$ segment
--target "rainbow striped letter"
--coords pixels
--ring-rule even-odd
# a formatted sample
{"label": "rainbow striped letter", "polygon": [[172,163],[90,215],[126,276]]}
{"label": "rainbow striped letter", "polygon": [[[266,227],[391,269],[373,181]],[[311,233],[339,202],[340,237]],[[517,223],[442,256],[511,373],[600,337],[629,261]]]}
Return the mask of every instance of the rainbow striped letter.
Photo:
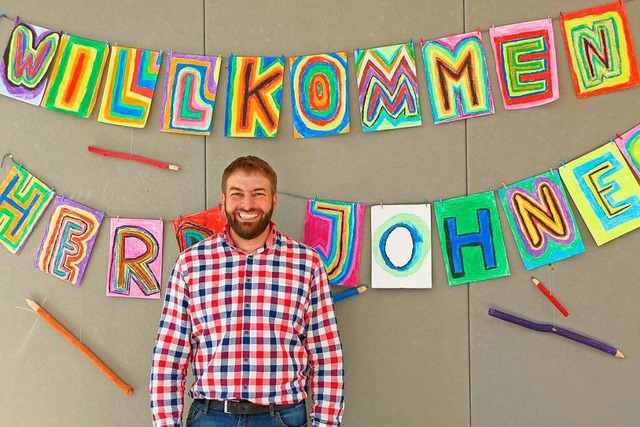
{"label": "rainbow striped letter", "polygon": [[226,114],[225,123],[225,137],[275,137],[277,133],[281,102],[284,68],[284,57],[241,57],[231,56],[229,60],[228,70]]}
{"label": "rainbow striped letter", "polygon": [[435,124],[495,113],[490,88],[485,56],[482,44],[481,33],[477,31],[439,39],[423,42],[422,47],[430,99]]}
{"label": "rainbow striped letter", "polygon": [[178,244],[180,252],[193,245],[205,239],[222,231],[227,223],[223,207],[220,203],[216,207],[200,212],[173,220],[172,223],[174,231]]}
{"label": "rainbow striped letter", "polygon": [[169,53],[167,58],[163,102],[163,111],[158,129],[163,132],[198,135],[210,135],[213,123],[213,114],[217,90],[217,85],[221,62],[221,57],[203,56]]}
{"label": "rainbow striped letter", "polygon": [[346,133],[350,131],[349,112],[349,100],[347,82],[347,56],[346,52],[333,53],[295,57],[290,58],[291,85],[293,112],[294,138],[301,138],[315,137]]}
{"label": "rainbow striped letter", "polygon": [[449,284],[454,285],[508,276],[510,273],[504,241],[501,229],[496,200],[493,192],[484,192],[442,201],[434,203],[436,217]]}
{"label": "rainbow striped letter", "polygon": [[618,2],[602,5],[566,14],[562,14],[560,19],[568,58],[569,57],[575,92],[578,98],[583,98],[635,86],[640,83],[640,78],[628,23],[622,0]]}
{"label": "rainbow striped letter", "polygon": [[529,108],[545,104],[556,100],[559,96],[558,78],[553,31],[551,19],[541,20],[490,28],[489,32],[492,46],[496,60],[496,69],[499,79],[500,88],[505,109],[511,110]]}
{"label": "rainbow striped letter", "polygon": [[34,105],[40,105],[48,79],[47,72],[55,56],[59,41],[59,34],[50,30],[16,20],[15,24],[7,45],[4,56],[0,62],[0,94]]}
{"label": "rainbow striped letter", "polygon": [[86,118],[90,116],[95,104],[99,87],[107,57],[108,45],[103,43],[70,35],[64,34],[61,39],[49,82],[41,105],[46,108],[64,112],[81,117]]}
{"label": "rainbow striped letter", "polygon": [[615,140],[616,144],[633,170],[637,177],[640,177],[640,124],[626,132]]}
{"label": "rainbow striped letter", "polygon": [[0,185],[0,242],[12,253],[18,253],[54,195],[53,191],[47,186],[20,166],[14,165],[5,179]]}
{"label": "rainbow striped letter", "polygon": [[597,245],[601,245],[639,227],[640,227],[640,187],[616,146],[608,143],[603,146],[584,155],[559,168],[560,175],[592,235]]}
{"label": "rainbow striped letter", "polygon": [[576,225],[573,213],[559,177],[556,171],[550,171],[501,188],[498,193],[525,267],[529,270],[577,255],[585,251],[579,230]]}
{"label": "rainbow striped letter", "polygon": [[53,210],[34,264],[35,268],[75,285],[80,285],[90,255],[104,214],[86,206],[79,204],[60,196],[55,196]]}
{"label": "rainbow striped letter", "polygon": [[[139,219],[111,218],[109,268],[106,296],[133,297],[152,299],[160,299],[160,284],[162,264],[163,220]],[[132,287],[133,281],[137,285]]]}
{"label": "rainbow striped letter", "polygon": [[106,81],[101,102],[98,120],[100,122],[143,129],[146,123],[160,67],[162,53],[155,51],[117,46],[112,46]]}
{"label": "rainbow striped letter", "polygon": [[355,51],[355,56],[359,101],[364,132],[420,126],[422,124],[413,43],[402,44]]}
{"label": "rainbow striped letter", "polygon": [[358,285],[359,266],[365,207],[365,204],[335,201],[313,200],[307,200],[307,212],[304,229],[303,242],[317,251],[327,271],[330,284],[354,287]]}

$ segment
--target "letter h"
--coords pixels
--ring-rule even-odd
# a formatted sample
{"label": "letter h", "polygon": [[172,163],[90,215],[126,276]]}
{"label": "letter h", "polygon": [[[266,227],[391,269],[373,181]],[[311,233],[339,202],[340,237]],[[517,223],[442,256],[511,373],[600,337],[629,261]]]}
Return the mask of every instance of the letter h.
{"label": "letter h", "polygon": [[446,241],[446,248],[450,270],[453,277],[459,278],[465,275],[465,272],[462,251],[462,247],[470,247],[479,246],[482,250],[484,265],[485,269],[492,269],[497,267],[495,251],[493,244],[491,221],[490,220],[490,213],[488,209],[478,209],[476,212],[480,231],[466,234],[458,234],[456,217],[445,218],[444,223],[444,229]]}

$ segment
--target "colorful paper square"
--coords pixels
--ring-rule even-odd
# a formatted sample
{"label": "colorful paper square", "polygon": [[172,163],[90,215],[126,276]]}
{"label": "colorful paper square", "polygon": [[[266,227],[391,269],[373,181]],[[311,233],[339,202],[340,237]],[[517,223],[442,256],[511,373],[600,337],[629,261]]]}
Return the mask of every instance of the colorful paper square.
{"label": "colorful paper square", "polygon": [[48,71],[55,57],[60,37],[59,33],[21,21],[17,17],[3,56],[0,61],[0,94],[21,101],[34,105],[40,106],[48,80]]}
{"label": "colorful paper square", "polygon": [[557,171],[550,171],[504,187],[499,190],[499,196],[525,268],[529,270],[556,262],[579,254],[585,251],[584,245],[565,191]]}
{"label": "colorful paper square", "polygon": [[609,143],[564,165],[559,168],[560,175],[597,245],[601,245],[640,227],[640,188],[633,174],[615,144]]}
{"label": "colorful paper square", "polygon": [[615,139],[615,142],[618,147],[637,177],[640,178],[640,124]]}
{"label": "colorful paper square", "polygon": [[284,57],[247,57],[231,56],[229,60],[227,86],[227,96],[225,126],[225,137],[247,137],[254,138],[275,137],[277,133],[281,104],[284,68]]}
{"label": "colorful paper square", "polygon": [[346,51],[333,53],[290,57],[291,86],[293,113],[293,133],[295,138],[308,138],[347,133],[350,129],[349,112],[348,71]]}
{"label": "colorful paper square", "polygon": [[116,297],[127,297],[149,299],[160,299],[161,295],[163,240],[163,221],[158,219],[111,218],[110,237],[109,264],[106,295]]}
{"label": "colorful paper square", "polygon": [[86,118],[90,116],[94,108],[102,76],[108,53],[108,44],[67,34],[63,34],[59,41],[58,51],[41,105],[46,108],[71,114],[79,117]]}
{"label": "colorful paper square", "polygon": [[99,122],[142,129],[146,124],[161,63],[162,53],[157,51],[119,46],[111,46],[110,58],[98,118]]}
{"label": "colorful paper square", "polygon": [[435,124],[475,117],[495,113],[489,80],[481,33],[477,31],[422,42],[422,49],[431,106]]}
{"label": "colorful paper square", "polygon": [[377,205],[371,207],[371,228],[372,274],[371,283],[373,288],[402,288],[415,289],[432,287],[431,226],[431,207],[426,203],[416,205]]}
{"label": "colorful paper square", "polygon": [[317,251],[326,269],[330,284],[352,287],[358,286],[360,260],[365,208],[365,204],[338,201],[318,200],[307,200],[307,210],[304,227],[303,242]]}
{"label": "colorful paper square", "polygon": [[174,232],[178,243],[179,251],[181,252],[193,245],[213,235],[220,233],[226,225],[227,221],[223,206],[221,204],[213,208],[176,219],[172,221]]}
{"label": "colorful paper square", "polygon": [[167,57],[163,101],[163,108],[159,128],[161,132],[196,135],[210,135],[213,124],[213,115],[218,85],[219,74],[222,60],[220,56],[205,56],[169,53]]}
{"label": "colorful paper square", "polygon": [[494,55],[500,90],[505,109],[510,110],[530,108],[546,104],[556,100],[559,96],[559,90],[557,66],[552,19],[545,19],[490,28],[489,32]]}
{"label": "colorful paper square", "polygon": [[85,272],[100,225],[104,217],[103,213],[60,196],[55,196],[52,212],[34,263],[34,268],[79,287]]}
{"label": "colorful paper square", "polygon": [[640,84],[640,78],[631,35],[623,2],[615,2],[560,15],[560,21],[574,85],[576,97],[584,98],[631,87]]}
{"label": "colorful paper square", "polygon": [[414,48],[412,43],[399,44],[355,51],[355,58],[359,101],[363,131],[368,132],[419,126],[422,124],[417,77]]}
{"label": "colorful paper square", "polygon": [[508,276],[510,272],[507,257],[495,196],[492,191],[440,201],[434,203],[436,220],[440,238],[449,285],[456,285]]}
{"label": "colorful paper square", "polygon": [[0,242],[12,253],[17,254],[20,250],[55,194],[51,188],[20,166],[14,164],[7,176],[0,185]]}

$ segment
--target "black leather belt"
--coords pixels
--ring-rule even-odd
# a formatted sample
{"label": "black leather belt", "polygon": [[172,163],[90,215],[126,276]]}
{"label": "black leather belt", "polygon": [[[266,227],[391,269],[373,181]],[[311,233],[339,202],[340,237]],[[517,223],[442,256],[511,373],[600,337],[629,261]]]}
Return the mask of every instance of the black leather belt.
{"label": "black leather belt", "polygon": [[226,400],[222,401],[218,400],[194,399],[198,402],[206,406],[207,409],[222,411],[227,414],[242,415],[252,415],[275,412],[293,408],[301,403],[289,404],[282,404],[278,405],[274,404],[266,405],[260,405],[244,400]]}

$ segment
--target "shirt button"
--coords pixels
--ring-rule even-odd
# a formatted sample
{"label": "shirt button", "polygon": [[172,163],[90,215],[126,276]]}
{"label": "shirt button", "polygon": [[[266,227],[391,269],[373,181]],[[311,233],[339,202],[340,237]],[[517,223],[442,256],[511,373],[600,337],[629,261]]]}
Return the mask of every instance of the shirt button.
{"label": "shirt button", "polygon": [[249,361],[249,358],[246,357],[242,360],[246,363]]}
{"label": "shirt button", "polygon": [[243,389],[245,390],[249,387],[246,385],[247,384],[243,385]]}
{"label": "shirt button", "polygon": [[245,308],[248,308],[246,309],[250,308],[250,304],[249,303],[245,303]]}
{"label": "shirt button", "polygon": [[249,333],[248,329],[247,331],[246,329],[244,332],[244,335],[248,335]]}

